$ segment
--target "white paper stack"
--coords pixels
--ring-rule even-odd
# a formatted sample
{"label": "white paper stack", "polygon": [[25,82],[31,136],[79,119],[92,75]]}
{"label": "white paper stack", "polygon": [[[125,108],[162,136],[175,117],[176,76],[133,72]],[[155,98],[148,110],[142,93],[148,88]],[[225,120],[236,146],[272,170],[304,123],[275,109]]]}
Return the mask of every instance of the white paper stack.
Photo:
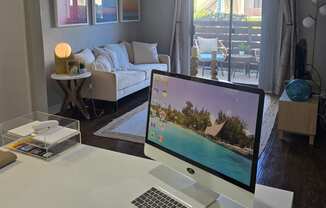
{"label": "white paper stack", "polygon": [[41,122],[39,121],[35,121],[8,131],[9,133],[14,135],[23,137],[32,136],[34,140],[36,140],[45,143],[49,145],[55,144],[68,139],[75,136],[79,135],[80,132],[77,130],[59,126],[52,128],[47,131],[43,133],[37,134],[35,134],[33,129],[32,127],[39,124]]}

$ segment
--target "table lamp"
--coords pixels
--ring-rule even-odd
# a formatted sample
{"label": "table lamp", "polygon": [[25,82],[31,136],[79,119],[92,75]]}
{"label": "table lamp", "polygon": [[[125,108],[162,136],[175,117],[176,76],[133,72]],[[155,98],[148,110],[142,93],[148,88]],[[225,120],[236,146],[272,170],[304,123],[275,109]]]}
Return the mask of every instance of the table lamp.
{"label": "table lamp", "polygon": [[64,74],[68,73],[68,62],[70,59],[72,54],[72,50],[70,45],[67,43],[62,42],[62,43],[57,44],[55,48],[55,72],[58,74]]}

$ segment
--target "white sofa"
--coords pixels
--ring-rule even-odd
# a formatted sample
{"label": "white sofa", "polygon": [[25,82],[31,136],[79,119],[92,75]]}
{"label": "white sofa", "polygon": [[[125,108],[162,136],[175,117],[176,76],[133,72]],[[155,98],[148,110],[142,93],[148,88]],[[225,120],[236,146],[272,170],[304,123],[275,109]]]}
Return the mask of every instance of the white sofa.
{"label": "white sofa", "polygon": [[[168,55],[158,54],[159,63],[149,64],[137,64],[129,63],[127,68],[124,70],[107,71],[103,70],[98,70],[94,67],[94,63],[96,58],[94,50],[86,49],[80,53],[75,55],[75,59],[77,59],[81,62],[85,64],[88,69],[92,72],[91,84],[86,86],[83,92],[83,97],[90,98],[100,100],[108,101],[117,103],[120,99],[143,89],[149,86],[150,82],[151,74],[152,70],[170,71],[170,58]],[[89,85],[90,87],[86,89]],[[92,51],[92,54],[89,52]],[[127,58],[130,60],[130,57]]]}
{"label": "white sofa", "polygon": [[167,55],[159,55],[160,59],[160,64],[145,64],[133,65],[133,67],[125,71],[108,72],[104,72],[92,70],[92,98],[100,100],[110,101],[115,102],[119,100],[124,97],[134,93],[147,87],[150,85],[150,80],[151,72],[153,69],[165,71],[170,71],[170,57]]}

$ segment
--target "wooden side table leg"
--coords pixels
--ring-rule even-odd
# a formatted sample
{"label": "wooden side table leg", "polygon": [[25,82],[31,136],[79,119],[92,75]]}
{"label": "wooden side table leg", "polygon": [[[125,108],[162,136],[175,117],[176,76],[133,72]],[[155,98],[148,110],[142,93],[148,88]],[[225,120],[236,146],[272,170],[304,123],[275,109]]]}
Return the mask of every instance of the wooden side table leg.
{"label": "wooden side table leg", "polygon": [[68,81],[68,86],[67,86],[59,80],[57,80],[57,82],[60,87],[63,91],[65,95],[64,94],[64,98],[61,108],[61,112],[64,112],[67,108],[68,110],[68,108],[70,104],[70,84]]}
{"label": "wooden side table leg", "polygon": [[63,112],[67,110],[69,106],[70,102],[69,103],[69,99],[67,95],[65,95],[64,98],[64,100],[61,107],[61,112]]}
{"label": "wooden side table leg", "polygon": [[310,145],[314,145],[315,136],[314,135],[310,135],[312,136],[309,136],[309,143]]}
{"label": "wooden side table leg", "polygon": [[75,92],[75,103],[80,111],[87,120],[91,119],[90,118],[89,111],[88,113],[87,108],[85,104],[81,95],[81,91],[84,84],[86,80],[87,79],[82,79],[84,80],[81,80],[79,84],[77,83],[79,82],[75,81],[75,87],[76,85]]}
{"label": "wooden side table leg", "polygon": [[76,80],[76,84],[77,88],[76,95],[77,93],[77,98],[84,108],[87,109],[86,105],[82,96],[82,93],[81,92],[83,87],[86,80],[87,79],[84,79],[78,84]]}
{"label": "wooden side table leg", "polygon": [[90,120],[90,116],[87,110],[83,104],[81,103],[79,102],[81,101],[75,100],[75,103],[77,107],[84,117],[88,120]]}

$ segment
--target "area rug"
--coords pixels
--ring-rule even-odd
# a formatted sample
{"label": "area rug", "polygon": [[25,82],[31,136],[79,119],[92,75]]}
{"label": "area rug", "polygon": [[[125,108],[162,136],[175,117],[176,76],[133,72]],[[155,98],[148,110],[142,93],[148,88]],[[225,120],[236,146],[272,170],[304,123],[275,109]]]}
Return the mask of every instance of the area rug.
{"label": "area rug", "polygon": [[[147,114],[148,101],[140,106],[114,120],[110,123],[101,129],[94,133],[94,135],[108,138],[115,139],[138,143],[145,143],[146,128]],[[267,144],[270,137],[278,110],[278,99],[268,96],[266,96],[262,126],[260,146],[259,156],[261,155],[265,148]]]}
{"label": "area rug", "polygon": [[137,143],[145,143],[146,127],[147,116],[148,102],[147,102],[114,120],[104,127],[94,133],[94,135],[113,139],[117,139]]}

